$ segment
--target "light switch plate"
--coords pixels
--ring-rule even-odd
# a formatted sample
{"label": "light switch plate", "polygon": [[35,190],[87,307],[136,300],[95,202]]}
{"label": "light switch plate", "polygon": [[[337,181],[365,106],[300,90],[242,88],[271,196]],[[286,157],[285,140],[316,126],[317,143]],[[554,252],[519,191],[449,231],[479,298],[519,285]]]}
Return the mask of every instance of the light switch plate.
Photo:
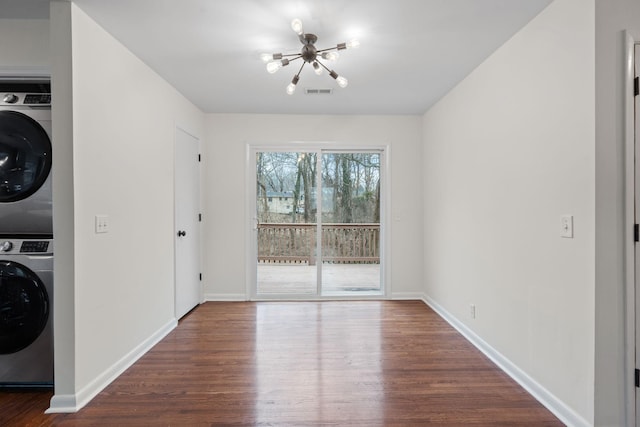
{"label": "light switch plate", "polygon": [[561,237],[566,238],[573,238],[574,236],[573,223],[573,216],[571,215],[563,215],[561,218]]}
{"label": "light switch plate", "polygon": [[108,215],[96,215],[95,218],[95,232],[96,234],[101,233],[107,233],[109,230],[109,226]]}

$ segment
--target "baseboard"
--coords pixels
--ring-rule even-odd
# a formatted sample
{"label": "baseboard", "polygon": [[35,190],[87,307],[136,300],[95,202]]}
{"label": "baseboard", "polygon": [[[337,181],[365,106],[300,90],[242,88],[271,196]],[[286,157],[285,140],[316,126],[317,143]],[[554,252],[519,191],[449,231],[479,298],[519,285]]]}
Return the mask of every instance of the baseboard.
{"label": "baseboard", "polygon": [[412,292],[393,292],[391,295],[391,299],[394,300],[423,300],[423,295],[422,293]]}
{"label": "baseboard", "polygon": [[45,411],[46,414],[57,413],[70,413],[77,412],[78,408],[76,402],[76,395],[54,395],[51,399],[50,403],[50,407]]}
{"label": "baseboard", "polygon": [[582,427],[587,427],[592,425],[590,423],[545,388],[507,358],[492,347],[454,316],[428,296],[423,295],[422,301],[430,307],[460,333],[479,350],[484,354],[543,405],[565,424],[569,426]]}
{"label": "baseboard", "polygon": [[172,319],[153,334],[110,367],[74,395],[54,395],[50,403],[50,407],[44,413],[69,413],[76,412],[86,405],[100,392],[161,340],[177,326],[177,320]]}
{"label": "baseboard", "polygon": [[228,294],[206,293],[204,297],[205,302],[212,301],[246,301],[248,300],[245,294]]}
{"label": "baseboard", "polygon": [[[210,293],[204,295],[204,302],[225,301],[248,301],[248,298],[243,294],[216,294]],[[423,300],[423,294],[415,292],[395,292],[397,293],[392,293],[391,298],[393,300]],[[308,299],[302,298],[301,300],[307,301]]]}

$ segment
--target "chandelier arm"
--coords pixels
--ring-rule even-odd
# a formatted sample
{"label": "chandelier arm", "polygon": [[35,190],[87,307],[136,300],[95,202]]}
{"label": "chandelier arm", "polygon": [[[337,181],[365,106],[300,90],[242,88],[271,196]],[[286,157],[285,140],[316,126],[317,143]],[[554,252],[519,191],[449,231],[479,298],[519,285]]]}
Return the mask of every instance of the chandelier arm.
{"label": "chandelier arm", "polygon": [[306,64],[308,62],[303,61],[303,62],[297,74],[298,75],[300,74],[303,68]]}
{"label": "chandelier arm", "polygon": [[294,58],[289,60],[290,63],[298,59],[302,58],[302,55],[299,55]]}
{"label": "chandelier arm", "polygon": [[295,53],[293,54],[282,54],[283,57],[300,56],[302,55],[299,53]]}
{"label": "chandelier arm", "polygon": [[320,65],[326,70],[327,70],[327,72],[331,73],[332,70],[331,70],[327,67],[320,61],[317,59],[316,58],[316,62]]}
{"label": "chandelier arm", "polygon": [[332,48],[320,49],[322,50],[317,50],[317,53],[319,53],[335,50],[337,51],[338,49],[339,51],[338,47],[330,47]]}

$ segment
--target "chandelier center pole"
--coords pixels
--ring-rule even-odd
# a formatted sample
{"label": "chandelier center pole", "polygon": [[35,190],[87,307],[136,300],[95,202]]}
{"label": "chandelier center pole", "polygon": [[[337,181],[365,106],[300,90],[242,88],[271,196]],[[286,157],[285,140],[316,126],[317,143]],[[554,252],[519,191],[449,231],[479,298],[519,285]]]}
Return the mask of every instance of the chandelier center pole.
{"label": "chandelier center pole", "polygon": [[313,44],[308,44],[304,46],[303,47],[301,51],[301,55],[304,61],[308,63],[312,63],[316,59],[317,55],[317,50]]}
{"label": "chandelier center pole", "polygon": [[315,34],[307,33],[308,34],[303,34],[299,35],[299,39],[302,44],[307,45],[313,45],[315,44],[317,40],[317,36]]}

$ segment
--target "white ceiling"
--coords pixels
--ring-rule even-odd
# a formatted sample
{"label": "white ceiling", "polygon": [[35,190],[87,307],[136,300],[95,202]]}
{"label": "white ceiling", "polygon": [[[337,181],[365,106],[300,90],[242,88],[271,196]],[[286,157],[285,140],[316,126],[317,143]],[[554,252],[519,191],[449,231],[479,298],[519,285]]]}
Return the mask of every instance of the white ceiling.
{"label": "white ceiling", "polygon": [[[422,114],[493,52],[549,4],[550,0],[193,0],[73,0],[78,6],[201,109],[206,112],[330,114]],[[318,35],[317,48],[330,47],[355,37],[361,41],[360,48],[341,51],[338,61],[327,65],[350,80],[347,88],[341,89],[327,73],[317,77],[307,64],[301,74],[297,92],[289,97],[284,89],[302,64],[299,60],[273,74],[268,74],[258,54],[265,52],[296,53],[302,46],[289,24],[294,17],[302,19],[305,31]],[[42,0],[0,0],[1,15],[8,13],[5,3],[47,3]],[[303,88],[334,89],[331,95],[305,95]]]}

